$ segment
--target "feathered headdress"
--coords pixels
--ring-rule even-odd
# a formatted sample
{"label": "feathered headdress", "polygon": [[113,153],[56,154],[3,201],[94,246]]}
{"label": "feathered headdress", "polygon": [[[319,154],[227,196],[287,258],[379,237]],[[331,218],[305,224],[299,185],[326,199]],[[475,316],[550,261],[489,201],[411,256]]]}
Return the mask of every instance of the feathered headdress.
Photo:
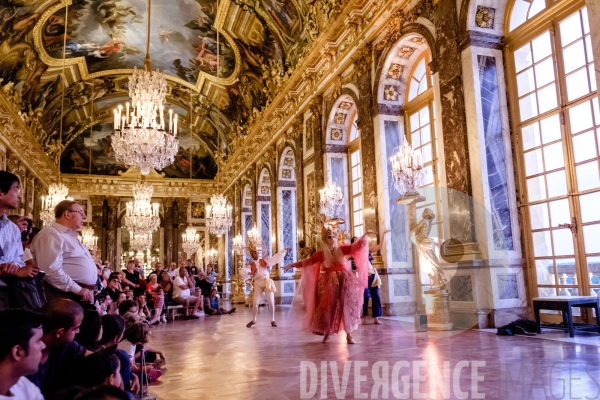
{"label": "feathered headdress", "polygon": [[260,234],[260,233],[256,227],[255,227],[246,233],[246,247],[243,248],[250,252],[258,252],[259,249],[263,250],[267,249]]}

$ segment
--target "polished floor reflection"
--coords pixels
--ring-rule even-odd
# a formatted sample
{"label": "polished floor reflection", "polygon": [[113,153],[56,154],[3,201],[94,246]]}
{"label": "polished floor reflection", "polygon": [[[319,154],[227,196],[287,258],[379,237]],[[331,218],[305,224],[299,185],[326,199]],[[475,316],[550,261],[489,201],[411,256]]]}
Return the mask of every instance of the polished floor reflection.
{"label": "polished floor reflection", "polygon": [[[404,329],[398,321],[385,319],[382,325],[364,324],[355,333],[356,345],[346,345],[345,335],[337,335],[324,345],[318,337],[299,330],[295,319],[286,317],[290,308],[277,306],[278,328],[271,328],[265,307],[261,308],[257,325],[250,329],[244,326],[251,318],[250,310],[238,306],[238,314],[203,318],[196,321],[178,321],[152,328],[151,345],[164,351],[167,361],[165,374],[149,390],[160,399],[242,399],[359,398],[458,399],[463,398],[507,399],[600,398],[600,336],[588,335],[585,342],[563,341],[560,333],[549,333],[546,341],[543,333],[537,337],[499,337],[491,332],[471,330],[451,337],[434,339],[415,336]],[[327,378],[326,385],[322,385],[322,375]]]}

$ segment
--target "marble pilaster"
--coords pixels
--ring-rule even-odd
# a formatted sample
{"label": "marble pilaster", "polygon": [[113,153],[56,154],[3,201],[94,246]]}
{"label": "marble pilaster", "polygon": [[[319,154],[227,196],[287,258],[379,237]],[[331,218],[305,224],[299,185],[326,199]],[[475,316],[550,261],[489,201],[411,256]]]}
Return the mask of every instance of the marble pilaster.
{"label": "marble pilaster", "polygon": [[372,230],[378,233],[377,208],[377,181],[369,178],[376,176],[376,168],[375,133],[372,121],[371,109],[371,105],[374,100],[373,97],[371,81],[372,81],[372,48],[371,44],[367,44],[363,51],[358,52],[364,56],[359,60],[355,60],[355,69],[358,75],[356,82],[359,92],[359,100],[356,104],[358,116],[358,127],[360,131],[362,175],[363,197],[363,208],[364,230]]}
{"label": "marble pilaster", "polygon": [[91,225],[94,230],[95,234],[98,238],[98,251],[100,251],[100,254],[103,254],[103,248],[102,250],[103,243],[101,239],[102,237],[102,224],[103,206],[104,200],[103,196],[90,196],[89,201],[92,210],[91,221]]}
{"label": "marble pilaster", "polygon": [[592,49],[594,57],[596,77],[598,84],[597,86],[600,86],[600,2],[596,0],[586,0],[586,3],[590,28],[590,34],[592,45]]}
{"label": "marble pilaster", "polygon": [[108,210],[108,221],[106,240],[106,258],[114,269],[118,271],[119,263],[119,258],[117,252],[118,243],[117,242],[118,217],[119,211],[119,205],[120,199],[117,197],[107,197],[106,199]]}
{"label": "marble pilaster", "polygon": [[163,198],[164,226],[164,244],[165,258],[164,263],[165,267],[168,267],[168,264],[173,261],[177,261],[173,254],[173,204],[175,199],[171,198]]}
{"label": "marble pilaster", "polygon": [[459,42],[456,3],[452,1],[441,1],[434,10],[434,22],[436,34],[436,40],[437,58],[432,62],[433,72],[438,72],[442,121],[442,128],[446,133],[443,137],[443,144],[445,156],[446,183],[448,190],[449,217],[448,217],[450,238],[463,243],[472,243],[476,241],[472,221],[472,205],[468,197],[462,194],[472,195],[468,143],[467,124],[465,112],[464,91],[462,78],[461,57],[459,50]]}
{"label": "marble pilaster", "polygon": [[[311,105],[311,111],[313,115],[312,121],[313,125],[313,130],[314,152],[313,156],[315,167],[315,171],[325,171],[323,154],[325,153],[325,139],[323,115],[323,110],[324,104],[322,95],[315,96]],[[325,176],[322,172],[315,174],[315,186],[318,188],[324,187],[325,183]]]}

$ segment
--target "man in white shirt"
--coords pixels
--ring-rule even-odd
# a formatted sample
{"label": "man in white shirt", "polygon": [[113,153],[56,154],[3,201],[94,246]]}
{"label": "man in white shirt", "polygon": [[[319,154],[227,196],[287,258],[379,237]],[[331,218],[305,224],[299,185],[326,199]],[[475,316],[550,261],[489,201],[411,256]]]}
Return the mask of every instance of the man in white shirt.
{"label": "man in white shirt", "polygon": [[167,272],[171,278],[172,279],[173,279],[178,276],[177,264],[175,262],[171,262],[167,271]]}
{"label": "man in white shirt", "polygon": [[93,294],[98,276],[97,268],[88,248],[79,241],[77,233],[86,219],[86,214],[82,205],[77,202],[69,200],[62,200],[55,208],[55,222],[41,231],[34,239],[31,248],[35,262],[41,271],[47,273],[44,279],[46,296],[48,301],[54,298],[67,298],[78,301],[86,301],[93,302]]}
{"label": "man in white shirt", "polygon": [[[202,295],[198,294],[197,296],[192,295],[195,286],[194,282],[190,277],[186,267],[179,267],[179,275],[173,281],[173,300],[184,306],[185,314],[185,319],[196,319],[204,315],[202,304]],[[190,314],[189,306],[192,305],[193,309]],[[201,312],[197,312],[200,307]]]}
{"label": "man in white shirt", "polygon": [[17,400],[21,399],[34,400],[42,400],[45,399],[38,388],[25,377],[36,372],[42,359],[42,350],[46,347],[41,337],[43,336],[42,325],[43,315],[27,311],[15,310],[0,311],[0,341],[2,345],[0,355],[0,400]]}
{"label": "man in white shirt", "polygon": [[16,276],[21,278],[30,277],[34,277],[37,273],[37,269],[29,268],[24,268],[23,255],[23,248],[21,240],[21,233],[19,227],[12,222],[7,218],[6,213],[9,210],[18,208],[21,201],[21,192],[19,178],[14,174],[4,171],[0,171],[0,309],[8,309],[8,288],[6,282],[1,278],[8,278]]}

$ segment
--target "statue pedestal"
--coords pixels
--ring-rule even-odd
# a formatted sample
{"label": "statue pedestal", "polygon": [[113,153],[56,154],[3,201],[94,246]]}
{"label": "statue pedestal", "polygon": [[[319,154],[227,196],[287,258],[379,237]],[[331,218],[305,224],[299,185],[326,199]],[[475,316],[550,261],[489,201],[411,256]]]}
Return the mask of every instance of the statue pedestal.
{"label": "statue pedestal", "polygon": [[447,290],[429,290],[424,292],[426,296],[425,297],[428,330],[437,331],[447,331],[453,329],[453,324],[450,320],[449,293]]}

